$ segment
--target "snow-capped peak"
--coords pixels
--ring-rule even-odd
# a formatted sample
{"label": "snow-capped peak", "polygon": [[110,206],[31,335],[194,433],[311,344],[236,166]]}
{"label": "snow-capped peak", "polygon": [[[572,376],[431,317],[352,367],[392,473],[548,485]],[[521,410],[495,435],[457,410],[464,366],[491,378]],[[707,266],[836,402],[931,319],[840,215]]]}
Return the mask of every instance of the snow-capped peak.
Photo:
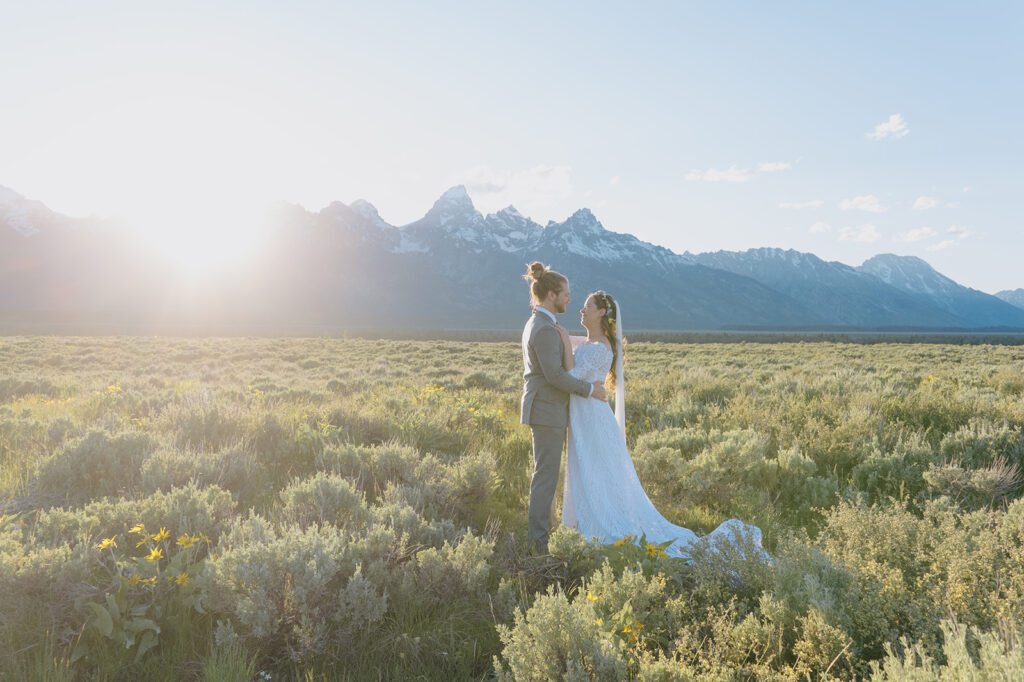
{"label": "snow-capped peak", "polygon": [[475,208],[464,185],[457,185],[444,192],[434,205],[434,209],[444,209],[450,211],[475,211]]}
{"label": "snow-capped peak", "polygon": [[603,226],[588,208],[581,208],[574,213],[562,224],[575,231],[590,233],[600,233],[605,231]]}
{"label": "snow-capped peak", "polygon": [[428,212],[423,219],[412,224],[418,228],[427,227],[440,227],[446,230],[453,229],[468,236],[468,232],[473,232],[481,228],[484,218],[475,208],[464,186],[458,185],[444,192]]}
{"label": "snow-capped peak", "polygon": [[9,205],[25,200],[22,196],[16,192],[4,186],[0,185],[0,205]]}
{"label": "snow-capped peak", "polygon": [[365,219],[369,221],[375,226],[379,228],[385,228],[390,226],[380,217],[378,210],[368,201],[362,199],[358,199],[351,204],[349,208]]}
{"label": "snow-capped peak", "polygon": [[40,232],[33,222],[30,213],[35,209],[45,208],[38,202],[30,202],[16,192],[0,185],[0,224],[5,224],[25,238]]}
{"label": "snow-capped peak", "polygon": [[497,215],[517,219],[522,219],[526,218],[512,205],[511,205],[498,211]]}
{"label": "snow-capped peak", "polygon": [[909,292],[934,296],[947,296],[961,287],[953,281],[933,269],[926,261],[914,256],[901,256],[894,254],[879,254],[865,261],[858,269],[875,276],[888,284]]}

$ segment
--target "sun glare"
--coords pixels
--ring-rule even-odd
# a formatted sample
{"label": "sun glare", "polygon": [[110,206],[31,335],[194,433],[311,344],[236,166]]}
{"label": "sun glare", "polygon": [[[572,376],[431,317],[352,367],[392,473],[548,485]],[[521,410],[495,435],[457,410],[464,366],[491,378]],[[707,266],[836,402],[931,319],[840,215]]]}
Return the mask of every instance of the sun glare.
{"label": "sun glare", "polygon": [[256,118],[245,100],[223,97],[208,82],[180,83],[168,76],[149,83],[150,91],[136,96],[105,117],[84,116],[75,123],[75,133],[65,146],[75,151],[74,158],[90,160],[74,175],[86,177],[94,195],[102,196],[110,214],[120,217],[130,229],[182,274],[192,275],[215,274],[246,258],[263,233],[266,206],[277,184],[271,176],[280,165],[274,162],[265,145],[259,143],[265,122]]}
{"label": "sun glare", "polygon": [[158,217],[147,216],[148,224],[138,226],[147,242],[161,258],[169,263],[181,274],[190,276],[215,275],[241,262],[251,254],[261,235],[264,218],[255,207],[241,206],[227,206],[210,201],[190,203]]}

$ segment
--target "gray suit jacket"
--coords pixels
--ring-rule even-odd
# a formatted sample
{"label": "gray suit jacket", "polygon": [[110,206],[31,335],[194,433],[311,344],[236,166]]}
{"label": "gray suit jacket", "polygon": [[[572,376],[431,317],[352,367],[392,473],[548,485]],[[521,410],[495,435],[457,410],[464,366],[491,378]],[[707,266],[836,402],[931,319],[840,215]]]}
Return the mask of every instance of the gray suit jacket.
{"label": "gray suit jacket", "polygon": [[591,383],[572,377],[562,366],[563,343],[554,323],[546,314],[535,312],[525,326],[522,337],[522,345],[524,365],[524,389],[521,402],[521,423],[525,424],[566,427],[568,423],[568,405],[570,392],[586,397],[590,395]]}

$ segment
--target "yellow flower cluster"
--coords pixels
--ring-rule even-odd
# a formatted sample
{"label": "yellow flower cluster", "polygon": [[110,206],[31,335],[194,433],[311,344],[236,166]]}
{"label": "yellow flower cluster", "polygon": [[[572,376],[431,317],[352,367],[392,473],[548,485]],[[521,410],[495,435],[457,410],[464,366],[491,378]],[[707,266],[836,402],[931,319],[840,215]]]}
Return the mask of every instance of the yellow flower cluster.
{"label": "yellow flower cluster", "polygon": [[645,626],[639,621],[634,621],[632,625],[627,625],[622,629],[622,633],[630,635],[630,639],[631,643],[636,643],[639,633]]}
{"label": "yellow flower cluster", "polygon": [[622,546],[628,543],[632,543],[636,537],[632,534],[627,534],[622,538],[616,541],[612,546]]}
{"label": "yellow flower cluster", "polygon": [[191,536],[185,533],[178,537],[176,542],[177,546],[185,548],[189,547],[196,543],[200,538],[197,536]]}

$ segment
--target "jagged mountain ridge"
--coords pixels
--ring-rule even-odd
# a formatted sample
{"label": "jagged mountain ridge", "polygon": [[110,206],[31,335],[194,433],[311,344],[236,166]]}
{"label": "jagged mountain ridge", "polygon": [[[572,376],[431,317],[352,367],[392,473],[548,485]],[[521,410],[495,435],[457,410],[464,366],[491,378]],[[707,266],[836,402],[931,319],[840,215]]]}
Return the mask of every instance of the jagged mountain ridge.
{"label": "jagged mountain ridge", "polygon": [[964,326],[966,321],[944,311],[927,302],[922,302],[887,284],[872,275],[838,262],[827,262],[812,254],[772,248],[759,248],[741,252],[722,251],[692,255],[696,262],[752,278],[772,288],[804,302],[835,324],[859,326]]}
{"label": "jagged mountain ridge", "polygon": [[[119,242],[110,225],[66,218],[0,187],[0,227],[0,248],[0,285],[9,295],[0,295],[0,312],[6,319],[25,320],[44,310],[50,319],[87,319],[96,315],[147,322],[157,301],[161,319],[325,327],[516,328],[528,312],[526,283],[520,278],[527,262],[540,259],[566,274],[571,280],[576,306],[586,292],[603,287],[622,301],[628,327],[655,329],[710,329],[728,325],[763,326],[980,326],[987,323],[1024,325],[1024,318],[994,316],[980,324],[955,307],[943,306],[921,284],[925,266],[947,294],[968,292],[985,309],[1017,311],[998,299],[956,284],[920,263],[879,256],[858,268],[823,261],[812,254],[772,249],[680,255],[627,234],[607,231],[589,209],[581,209],[564,221],[538,225],[511,206],[486,216],[477,211],[463,186],[448,189],[421,219],[400,227],[386,223],[369,201],[334,202],[316,213],[281,202],[268,218],[274,230],[255,258],[211,282],[203,291],[183,295],[181,285],[132,238]],[[913,266],[923,273],[915,282],[891,274],[911,272]],[[43,282],[44,296],[32,282]]]}
{"label": "jagged mountain ridge", "polygon": [[934,270],[928,263],[918,257],[879,254],[866,261],[857,269],[873,275],[890,285],[956,316],[966,321],[969,326],[998,326],[1003,325],[1024,326],[1024,312],[995,296],[961,285]]}
{"label": "jagged mountain ridge", "polygon": [[[652,328],[715,327],[725,324],[771,324],[775,319],[787,324],[815,324],[823,321],[804,307],[751,280],[726,273],[709,271],[666,249],[641,241],[632,235],[607,231],[588,209],[581,209],[561,223],[550,221],[545,227],[523,216],[511,206],[485,216],[475,209],[463,186],[445,192],[422,218],[399,228],[378,220],[378,212],[366,202],[353,202],[352,206],[336,203],[306,220],[305,229],[324,234],[339,232],[351,236],[362,248],[361,265],[387,277],[390,292],[415,292],[413,299],[430,301],[431,318],[421,320],[423,304],[411,301],[405,305],[390,294],[387,306],[404,320],[436,321],[461,326],[476,324],[505,327],[519,323],[527,310],[527,284],[521,279],[527,261],[546,261],[569,277],[579,304],[583,293],[603,287],[620,296],[634,323]],[[360,288],[359,280],[348,284],[349,291]],[[414,272],[419,282],[408,281]]]}
{"label": "jagged mountain ridge", "polygon": [[1024,309],[1024,288],[1018,288],[1013,290],[1004,290],[996,293],[994,296],[1018,308]]}

